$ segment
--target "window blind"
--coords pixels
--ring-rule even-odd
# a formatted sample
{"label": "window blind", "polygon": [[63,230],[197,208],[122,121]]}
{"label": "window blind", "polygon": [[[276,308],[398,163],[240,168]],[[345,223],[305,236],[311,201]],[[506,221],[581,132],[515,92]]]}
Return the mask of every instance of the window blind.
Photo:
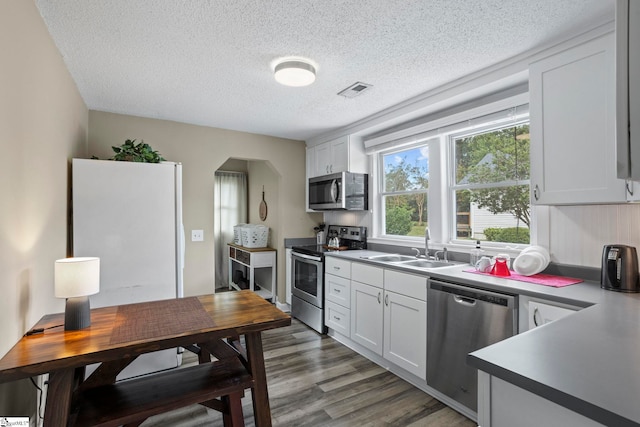
{"label": "window blind", "polygon": [[[391,131],[387,133],[364,139],[365,153],[371,154],[403,148],[408,148],[413,145],[418,145],[430,139],[443,134],[460,133],[494,125],[507,124],[511,122],[517,122],[529,116],[528,94],[523,94],[491,104],[469,109],[441,117],[430,119],[426,118],[424,122],[405,128]],[[508,104],[512,105],[505,108]]]}

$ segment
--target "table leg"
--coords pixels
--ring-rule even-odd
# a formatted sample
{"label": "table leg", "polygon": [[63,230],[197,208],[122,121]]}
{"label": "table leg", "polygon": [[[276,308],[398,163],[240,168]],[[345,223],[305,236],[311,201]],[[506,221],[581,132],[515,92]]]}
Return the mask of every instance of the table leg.
{"label": "table leg", "polygon": [[252,397],[255,422],[257,427],[270,427],[272,424],[268,395],[266,374],[261,336],[261,332],[253,332],[245,335],[246,346],[250,372],[253,376],[255,385],[252,390]]}
{"label": "table leg", "polygon": [[51,372],[49,376],[46,402],[43,426],[45,427],[66,426],[68,422],[70,411],[72,393],[76,381],[74,368],[70,368]]}

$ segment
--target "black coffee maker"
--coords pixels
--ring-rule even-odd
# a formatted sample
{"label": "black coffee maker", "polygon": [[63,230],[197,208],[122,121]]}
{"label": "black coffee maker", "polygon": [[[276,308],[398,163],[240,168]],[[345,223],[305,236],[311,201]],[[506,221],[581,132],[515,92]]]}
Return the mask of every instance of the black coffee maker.
{"label": "black coffee maker", "polygon": [[601,287],[608,290],[613,290],[623,292],[640,292],[639,280],[638,259],[635,247],[624,245],[605,245],[603,250],[601,276]]}

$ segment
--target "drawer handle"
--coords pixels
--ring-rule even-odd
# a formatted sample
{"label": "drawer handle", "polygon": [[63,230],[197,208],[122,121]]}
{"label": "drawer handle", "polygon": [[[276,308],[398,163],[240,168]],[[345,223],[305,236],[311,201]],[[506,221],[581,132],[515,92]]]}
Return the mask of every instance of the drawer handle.
{"label": "drawer handle", "polygon": [[341,318],[334,315],[333,318],[334,316],[334,320],[339,321],[341,320]]}
{"label": "drawer handle", "polygon": [[339,289],[334,289],[335,294],[336,293],[340,293],[342,291]]}
{"label": "drawer handle", "polygon": [[333,270],[340,270],[340,268],[341,267],[337,266],[332,267],[335,269]]}

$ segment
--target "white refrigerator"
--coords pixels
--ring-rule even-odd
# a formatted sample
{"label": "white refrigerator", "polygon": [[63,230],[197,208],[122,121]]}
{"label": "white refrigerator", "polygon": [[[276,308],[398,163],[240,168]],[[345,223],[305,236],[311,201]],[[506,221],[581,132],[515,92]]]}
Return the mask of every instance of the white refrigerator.
{"label": "white refrigerator", "polygon": [[[91,308],[183,297],[184,234],[182,223],[181,165],[169,161],[156,164],[88,159],[72,159],[73,256],[94,256],[100,258],[100,292],[90,297]],[[118,380],[177,367],[182,359],[178,349],[169,349],[140,356],[119,375]]]}

